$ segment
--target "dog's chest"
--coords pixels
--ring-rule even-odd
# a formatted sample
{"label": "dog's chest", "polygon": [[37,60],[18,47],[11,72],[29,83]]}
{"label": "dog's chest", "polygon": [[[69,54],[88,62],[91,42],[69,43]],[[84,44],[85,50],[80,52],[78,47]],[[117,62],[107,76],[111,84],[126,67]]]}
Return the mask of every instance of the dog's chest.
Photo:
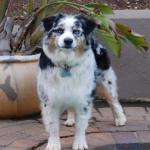
{"label": "dog's chest", "polygon": [[80,105],[84,105],[88,102],[86,101],[92,98],[91,97],[92,92],[96,85],[95,80],[95,76],[96,64],[93,53],[90,50],[82,57],[81,61],[78,61],[79,63],[71,68],[70,68],[69,72],[63,70],[62,68],[58,67],[48,67],[45,69],[39,69],[38,78],[38,91],[39,95],[43,95],[41,94],[44,93],[44,97],[47,97],[48,101],[52,103],[58,107],[64,108],[68,107],[72,107]]}
{"label": "dog's chest", "polygon": [[94,68],[93,68],[88,65],[89,66],[83,65],[79,66],[77,66],[73,67],[68,70],[60,68],[56,68],[50,69],[50,68],[43,72],[43,80],[44,80],[43,84],[47,86],[47,89],[52,90],[52,89],[58,92],[59,93],[63,92],[63,95],[67,95],[71,94],[76,93],[82,90],[83,91],[90,87],[91,86],[93,82],[95,77],[94,76]]}
{"label": "dog's chest", "polygon": [[69,71],[68,72],[58,67],[50,68],[50,67],[44,70],[40,70],[39,73],[38,80],[39,84],[44,91],[49,95],[47,96],[55,99],[56,100],[57,99],[62,101],[67,99],[71,100],[82,98],[80,97],[90,96],[91,92],[95,87],[95,77],[94,73],[96,68],[95,61],[92,56],[86,60],[82,63],[69,69]]}

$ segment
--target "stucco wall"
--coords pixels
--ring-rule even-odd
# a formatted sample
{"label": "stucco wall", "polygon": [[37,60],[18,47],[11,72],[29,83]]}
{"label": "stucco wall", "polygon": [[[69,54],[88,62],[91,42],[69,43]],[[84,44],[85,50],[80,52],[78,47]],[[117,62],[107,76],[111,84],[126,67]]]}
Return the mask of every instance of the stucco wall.
{"label": "stucco wall", "polygon": [[[112,61],[113,66],[116,71],[118,77],[119,93],[119,97],[125,99],[133,98],[134,99],[140,98],[143,99],[149,99],[150,101],[150,52],[146,53],[143,57],[143,55],[139,55],[134,47],[129,44],[125,44],[127,45],[124,45],[122,50],[122,54],[121,58],[117,58],[115,57],[110,53]],[[115,21],[124,23],[130,26],[136,31],[146,36],[146,38],[150,44],[150,19],[116,19]]]}

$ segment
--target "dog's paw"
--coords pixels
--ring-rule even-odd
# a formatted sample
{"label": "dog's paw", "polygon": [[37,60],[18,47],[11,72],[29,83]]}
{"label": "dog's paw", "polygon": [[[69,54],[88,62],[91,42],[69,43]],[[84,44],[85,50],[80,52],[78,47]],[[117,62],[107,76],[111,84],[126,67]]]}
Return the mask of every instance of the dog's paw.
{"label": "dog's paw", "polygon": [[61,150],[61,148],[60,144],[54,143],[55,144],[50,143],[52,144],[48,144],[46,148],[46,150]]}
{"label": "dog's paw", "polygon": [[87,150],[88,148],[88,144],[87,146],[86,140],[77,140],[79,141],[75,141],[73,145],[73,150]]}
{"label": "dog's paw", "polygon": [[115,118],[115,125],[118,126],[124,126],[125,125],[127,120],[125,115],[123,114],[121,117]]}
{"label": "dog's paw", "polygon": [[51,138],[48,140],[48,143],[46,149],[47,150],[61,150],[61,145],[59,140],[57,139],[58,140]]}
{"label": "dog's paw", "polygon": [[73,119],[68,119],[64,122],[64,126],[65,125],[69,127],[71,127],[75,124],[75,120]]}

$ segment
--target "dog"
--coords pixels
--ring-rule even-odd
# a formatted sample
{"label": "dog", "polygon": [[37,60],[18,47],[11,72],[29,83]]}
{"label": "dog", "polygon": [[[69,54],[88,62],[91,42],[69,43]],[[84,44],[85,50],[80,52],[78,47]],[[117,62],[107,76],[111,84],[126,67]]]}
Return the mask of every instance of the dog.
{"label": "dog", "polygon": [[122,108],[118,100],[116,76],[111,66],[106,49],[100,44],[92,37],[92,33],[97,26],[96,22],[81,15],[77,15],[57,14],[57,15],[44,18],[42,21],[44,27],[45,33],[43,40],[43,50],[40,57],[39,62],[37,84],[38,95],[41,103],[42,116],[45,127],[49,134],[48,142],[46,150],[61,150],[61,147],[59,135],[59,120],[60,114],[66,110],[68,110],[68,118],[65,124],[71,127],[75,122],[75,137],[72,149],[79,150],[88,149],[85,132],[88,126],[88,121],[91,115],[93,97],[95,93],[97,83],[99,85],[112,109],[115,121],[116,126],[121,126],[126,124],[126,118]]}

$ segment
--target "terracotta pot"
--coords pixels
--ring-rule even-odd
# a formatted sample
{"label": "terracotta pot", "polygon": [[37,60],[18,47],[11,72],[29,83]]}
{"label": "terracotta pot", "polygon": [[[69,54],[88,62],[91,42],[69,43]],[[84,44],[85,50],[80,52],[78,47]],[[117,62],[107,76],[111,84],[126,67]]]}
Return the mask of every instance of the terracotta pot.
{"label": "terracotta pot", "polygon": [[12,118],[21,117],[34,114],[40,112],[40,110],[38,98],[36,90],[36,79],[37,69],[39,54],[38,55],[24,56],[0,56],[0,118]]}

